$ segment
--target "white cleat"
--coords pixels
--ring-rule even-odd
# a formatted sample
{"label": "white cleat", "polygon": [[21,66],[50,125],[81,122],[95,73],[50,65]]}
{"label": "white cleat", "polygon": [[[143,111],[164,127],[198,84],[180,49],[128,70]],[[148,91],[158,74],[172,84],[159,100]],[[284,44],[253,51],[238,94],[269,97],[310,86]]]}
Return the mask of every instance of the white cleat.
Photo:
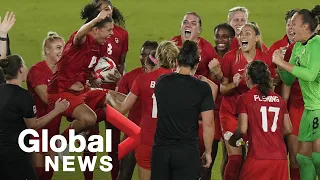
{"label": "white cleat", "polygon": [[[64,156],[68,156],[69,154],[69,144],[67,144],[67,146],[65,150],[61,152],[57,152],[58,156],[60,161],[63,162],[63,158]],[[58,149],[60,146],[61,148],[61,141],[59,140],[56,141]]]}

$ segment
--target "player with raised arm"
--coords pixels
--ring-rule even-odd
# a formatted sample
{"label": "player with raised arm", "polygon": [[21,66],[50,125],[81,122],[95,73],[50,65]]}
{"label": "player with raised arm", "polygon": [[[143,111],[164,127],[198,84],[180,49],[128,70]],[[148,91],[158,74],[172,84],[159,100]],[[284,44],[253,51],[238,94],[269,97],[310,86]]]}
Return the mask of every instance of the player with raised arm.
{"label": "player with raised arm", "polygon": [[282,137],[291,133],[292,127],[286,106],[286,102],[277,94],[272,91],[272,86],[270,74],[268,67],[263,61],[253,61],[246,67],[245,77],[246,85],[251,89],[247,92],[239,96],[236,106],[237,106],[236,114],[238,114],[238,126],[228,143],[236,148],[240,138],[247,134],[249,144],[247,157],[241,170],[239,180],[253,180],[257,179],[261,180],[265,179],[288,180],[288,164],[285,144]]}
{"label": "player with raised arm", "polygon": [[312,180],[316,179],[316,174],[320,176],[320,130],[319,126],[320,110],[320,86],[319,82],[320,78],[319,71],[320,73],[320,62],[318,59],[320,56],[319,52],[320,42],[320,37],[315,34],[316,29],[319,23],[319,19],[314,11],[310,11],[306,9],[300,9],[292,18],[292,23],[294,35],[293,37],[296,42],[292,51],[292,54],[289,62],[284,61],[280,50],[276,50],[273,55],[273,62],[280,68],[279,72],[282,80],[286,85],[292,85],[296,78],[298,79],[301,88],[305,109],[300,123],[299,136],[298,134],[299,146],[298,153],[296,158],[300,168],[300,175],[301,179],[308,179]]}
{"label": "player with raised arm", "polygon": [[[82,18],[87,20],[85,24],[77,31],[72,34],[66,44],[61,58],[57,65],[57,70],[54,74],[48,86],[48,104],[52,107],[56,99],[63,98],[67,99],[71,104],[64,114],[64,116],[73,119],[71,125],[61,134],[68,140],[69,129],[74,129],[76,134],[93,127],[99,118],[95,112],[98,109],[104,110],[106,102],[106,95],[109,90],[90,90],[87,86],[87,81],[92,74],[94,68],[101,56],[103,56],[101,46],[106,42],[106,38],[110,36],[113,32],[113,20],[106,16],[109,14],[104,10],[98,12],[98,7],[94,4],[87,4],[82,12]],[[101,117],[105,118],[105,114]]]}
{"label": "player with raised arm", "polygon": [[[27,84],[28,90],[32,93],[35,103],[37,112],[36,115],[38,118],[44,116],[52,110],[47,103],[47,87],[53,74],[57,69],[57,64],[60,59],[62,55],[63,48],[65,44],[64,39],[54,32],[49,32],[46,38],[44,39],[42,47],[42,55],[44,59],[43,61],[37,63],[31,67],[28,73],[27,80]],[[40,153],[33,152],[32,155],[33,164],[35,168],[37,175],[40,180],[43,179],[51,180],[53,173],[53,169],[51,168],[47,171],[45,171],[45,160],[44,162],[45,156],[50,156],[53,161],[55,154],[49,147],[47,152],[42,152],[42,147]],[[44,127],[38,130],[39,138],[33,137],[30,138],[37,139],[41,142],[42,134],[42,130],[44,129],[48,130],[48,139],[50,139],[55,135],[59,134],[59,130],[61,121],[61,116],[58,116],[49,123]],[[40,148],[42,146],[40,143]]]}

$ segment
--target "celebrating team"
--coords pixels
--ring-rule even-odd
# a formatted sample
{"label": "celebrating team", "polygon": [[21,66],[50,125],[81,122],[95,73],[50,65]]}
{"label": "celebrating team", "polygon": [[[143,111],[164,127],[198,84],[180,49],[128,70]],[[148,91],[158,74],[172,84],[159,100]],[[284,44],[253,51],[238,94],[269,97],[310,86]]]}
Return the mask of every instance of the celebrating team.
{"label": "celebrating team", "polygon": [[[207,128],[199,116],[200,153],[210,154],[213,163],[217,154],[219,141],[223,147],[224,154],[221,166],[221,175],[224,180],[248,179],[290,179],[287,164],[287,150],[289,154],[291,179],[315,179],[316,175],[320,176],[320,131],[318,121],[320,117],[320,92],[319,77],[320,65],[318,60],[320,44],[320,24],[320,5],[315,6],[311,11],[304,9],[289,10],[285,17],[286,27],[286,35],[268,49],[261,39],[261,32],[256,23],[248,23],[249,13],[245,7],[236,7],[229,10],[227,23],[217,25],[214,29],[215,47],[200,36],[202,25],[201,17],[195,12],[186,13],[181,23],[180,34],[169,41],[157,42],[147,41],[142,45],[140,58],[141,66],[124,75],[125,60],[128,49],[128,34],[124,27],[124,19],[120,11],[112,5],[109,0],[95,0],[92,4],[86,5],[82,12],[82,19],[86,19],[85,24],[72,34],[67,43],[56,33],[50,32],[43,42],[42,52],[44,60],[32,66],[26,79],[29,90],[33,96],[37,110],[36,116],[40,118],[54,109],[56,103],[60,98],[69,101],[68,106],[63,113],[57,116],[42,128],[49,130],[49,137],[58,134],[62,115],[72,123],[61,135],[68,139],[69,130],[73,129],[87,137],[99,133],[98,126],[100,121],[105,121],[107,128],[112,128],[113,147],[112,154],[113,162],[112,179],[131,179],[135,165],[137,162],[140,180],[149,180],[152,176],[151,158],[154,136],[157,126],[157,105],[154,94],[155,83],[159,77],[165,74],[174,73],[178,66],[177,61],[179,50],[186,41],[194,41],[198,45],[200,60],[194,76],[209,84],[215,102],[214,117],[214,134],[212,146],[207,148]],[[141,127],[141,144],[134,152],[130,153],[119,162],[117,160],[117,146],[120,142],[120,131],[107,122],[104,109],[108,103],[122,114],[129,114],[129,118]],[[104,56],[111,58],[117,66],[117,71],[109,76],[115,83],[96,84],[92,76],[93,68],[98,60]],[[46,153],[32,153],[32,162],[39,179],[51,179],[53,175],[52,169],[48,172],[44,172],[44,156],[54,157],[53,151]],[[212,165],[202,167],[201,179],[211,179]],[[5,75],[10,64],[16,57],[8,56],[6,65],[1,66]],[[93,173],[86,169],[84,176],[86,180],[93,179]],[[94,157],[92,153],[85,151],[82,156]],[[288,148],[286,150],[285,139],[287,139]]]}

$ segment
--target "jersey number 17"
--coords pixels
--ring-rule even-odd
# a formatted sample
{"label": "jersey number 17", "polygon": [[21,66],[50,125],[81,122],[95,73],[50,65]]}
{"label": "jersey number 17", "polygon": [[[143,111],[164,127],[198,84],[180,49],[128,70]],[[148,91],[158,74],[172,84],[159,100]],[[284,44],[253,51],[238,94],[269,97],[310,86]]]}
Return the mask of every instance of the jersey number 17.
{"label": "jersey number 17", "polygon": [[[271,132],[275,132],[277,128],[277,123],[279,116],[280,108],[276,107],[269,107],[268,110],[268,112],[274,112],[275,114],[273,119],[273,123],[271,127]],[[266,106],[262,106],[260,109],[260,111],[262,115],[262,128],[264,132],[268,132],[268,123],[267,108]]]}

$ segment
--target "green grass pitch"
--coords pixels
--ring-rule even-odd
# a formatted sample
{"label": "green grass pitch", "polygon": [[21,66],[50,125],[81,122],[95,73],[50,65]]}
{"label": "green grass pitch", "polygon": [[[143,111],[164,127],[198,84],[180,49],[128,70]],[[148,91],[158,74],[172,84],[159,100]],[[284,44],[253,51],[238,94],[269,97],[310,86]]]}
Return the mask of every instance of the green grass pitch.
{"label": "green grass pitch", "polygon": [[[232,7],[239,5],[247,7],[250,10],[249,21],[254,21],[258,23],[262,34],[262,38],[264,43],[269,46],[278,39],[282,38],[285,32],[285,26],[284,15],[286,11],[295,8],[313,8],[315,4],[319,4],[319,1],[311,0],[300,1],[296,0],[270,0],[266,1],[258,0],[227,0],[223,1],[211,0],[164,0],[160,1],[156,0],[112,0],[113,4],[121,10],[125,16],[126,20],[126,27],[129,33],[129,50],[126,61],[128,72],[139,65],[139,53],[142,43],[146,40],[155,40],[159,42],[179,34],[180,23],[185,12],[190,11],[195,11],[199,13],[202,18],[203,24],[203,30],[201,36],[213,43],[213,28],[218,24],[226,21],[228,10]],[[12,0],[8,1],[2,1],[0,7],[0,16],[4,17],[5,11],[14,11],[17,19],[16,24],[9,34],[10,36],[12,53],[20,54],[24,59],[28,67],[41,60],[41,44],[48,31],[55,31],[66,39],[67,41],[72,32],[79,29],[84,21],[80,19],[80,9],[91,0],[73,0],[69,1],[61,0],[30,0],[26,1],[18,0]],[[56,180],[79,180],[84,178],[77,165],[77,172],[64,172],[60,171],[55,173],[53,179]],[[220,170],[221,152],[219,147],[219,152],[214,165],[212,179],[216,180],[220,179]],[[102,172],[96,164],[95,179],[100,180],[111,179],[110,174]],[[65,128],[69,123],[63,120],[61,128]],[[137,169],[132,180],[138,180]],[[104,124],[100,124],[100,129],[103,133]]]}

